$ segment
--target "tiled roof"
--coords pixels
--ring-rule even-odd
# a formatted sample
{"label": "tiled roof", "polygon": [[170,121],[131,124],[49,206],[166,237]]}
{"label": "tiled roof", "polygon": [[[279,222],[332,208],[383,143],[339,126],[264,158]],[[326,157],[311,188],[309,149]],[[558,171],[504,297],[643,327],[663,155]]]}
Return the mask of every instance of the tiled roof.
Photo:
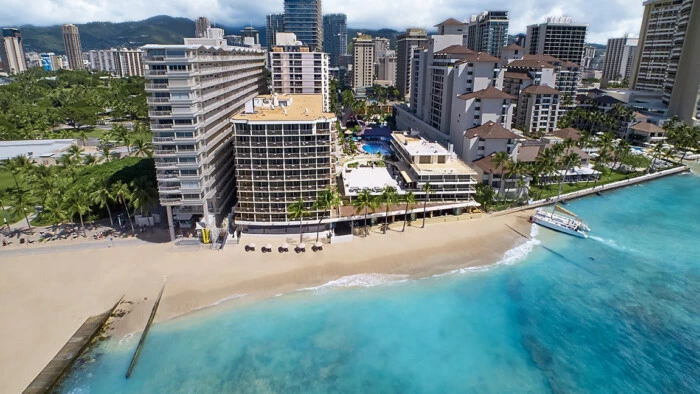
{"label": "tiled roof", "polygon": [[468,54],[459,61],[455,63],[460,64],[470,62],[490,62],[497,63],[501,60],[485,52],[480,52],[476,53],[472,52],[471,54]]}
{"label": "tiled roof", "polygon": [[654,124],[645,122],[640,122],[631,126],[630,129],[633,129],[639,131],[650,133],[665,133],[664,129]]}
{"label": "tiled roof", "polygon": [[466,25],[466,24],[457,20],[453,18],[450,18],[446,20],[437,25],[434,26],[437,27],[445,25]]}
{"label": "tiled roof", "polygon": [[513,43],[509,45],[503,48],[503,49],[520,50],[525,50],[522,47],[514,43]]}
{"label": "tiled roof", "polygon": [[468,100],[476,98],[483,99],[515,99],[515,97],[508,94],[490,85],[488,88],[473,92],[460,95],[457,97],[464,100]]}
{"label": "tiled roof", "polygon": [[472,50],[461,45],[453,45],[442,49],[436,52],[436,54],[475,54],[476,52]]}
{"label": "tiled roof", "polygon": [[465,137],[471,139],[475,138],[490,139],[517,139],[521,137],[505,128],[503,126],[492,121],[489,121],[482,125],[470,129],[465,132]]}
{"label": "tiled roof", "polygon": [[623,103],[623,101],[617,99],[611,96],[603,95],[605,96],[600,96],[593,99],[591,100],[594,102],[600,104],[612,104]]}
{"label": "tiled roof", "polygon": [[557,95],[561,93],[557,90],[553,88],[546,85],[532,85],[522,90],[523,93],[536,94],[546,94]]}
{"label": "tiled roof", "polygon": [[519,161],[524,162],[534,162],[539,155],[544,145],[526,145],[518,147],[516,159]]}
{"label": "tiled roof", "polygon": [[498,173],[499,169],[494,160],[495,153],[477,160],[473,161],[472,164],[482,169],[485,174],[491,174]]}
{"label": "tiled roof", "polygon": [[569,138],[576,141],[580,140],[581,136],[581,135],[580,131],[574,128],[565,128],[563,129],[556,130],[551,133],[551,134],[557,137],[559,137],[563,139]]}
{"label": "tiled roof", "polygon": [[515,72],[510,72],[506,71],[503,76],[506,78],[516,79],[531,80],[533,79],[527,73]]}
{"label": "tiled roof", "polygon": [[527,60],[524,59],[520,60],[514,60],[506,65],[506,69],[517,68],[530,68],[535,69],[553,68],[555,67],[546,62],[538,60]]}

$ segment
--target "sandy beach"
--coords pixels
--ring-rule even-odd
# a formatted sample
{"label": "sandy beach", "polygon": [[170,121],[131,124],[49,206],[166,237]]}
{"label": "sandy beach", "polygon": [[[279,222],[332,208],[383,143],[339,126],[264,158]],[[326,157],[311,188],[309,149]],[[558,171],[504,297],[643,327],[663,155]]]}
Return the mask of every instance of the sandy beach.
{"label": "sandy beach", "polygon": [[115,247],[15,256],[0,256],[0,314],[4,323],[0,326],[0,392],[21,392],[43,368],[88,317],[104,312],[123,296],[128,303],[119,307],[129,312],[122,318],[116,319],[111,335],[118,337],[142,330],[156,296],[166,277],[167,286],[155,321],[163,321],[238,295],[246,295],[245,302],[323,284],[348,276],[366,273],[407,275],[413,277],[423,277],[467,267],[493,264],[502,259],[504,253],[526,241],[507,226],[529,235],[528,211],[510,215],[428,225],[422,230],[419,222],[401,234],[402,223],[395,223],[385,236],[375,227],[369,237],[356,237],[352,243],[328,245],[320,252],[278,254],[276,248],[284,242],[295,243],[299,238],[244,237],[243,242],[255,241],[260,246],[269,242],[275,249],[274,253],[245,252],[242,245],[230,245],[222,251],[169,244],[140,244],[115,242]]}

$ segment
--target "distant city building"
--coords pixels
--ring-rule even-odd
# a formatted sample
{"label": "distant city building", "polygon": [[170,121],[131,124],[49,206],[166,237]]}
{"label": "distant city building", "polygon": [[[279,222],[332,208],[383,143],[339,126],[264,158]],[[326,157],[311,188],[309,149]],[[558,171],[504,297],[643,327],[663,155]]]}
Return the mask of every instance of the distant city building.
{"label": "distant city building", "polygon": [[106,50],[92,50],[87,53],[88,61],[92,70],[109,72],[122,77],[133,76],[143,76],[143,63],[142,65],[143,52],[139,49],[112,49]]}
{"label": "distant city building", "polygon": [[411,62],[414,50],[423,45],[427,40],[427,35],[425,29],[415,28],[408,28],[404,34],[399,35],[397,39],[396,80],[396,86],[402,98],[410,95],[411,81]]}
{"label": "distant city building", "polygon": [[211,24],[209,18],[205,17],[198,17],[195,21],[195,37],[198,38],[202,38],[206,37],[207,31],[211,26]]}
{"label": "distant city building", "polygon": [[496,57],[501,57],[501,49],[508,44],[508,28],[509,22],[508,11],[485,11],[480,14],[471,16],[467,26],[467,34],[465,46],[477,52],[486,52]]}
{"label": "distant city building", "polygon": [[266,46],[270,51],[276,44],[275,40],[276,38],[276,34],[280,32],[284,32],[284,13],[274,13],[266,16]]}
{"label": "distant city building", "polygon": [[637,49],[638,39],[629,35],[621,38],[614,38],[608,39],[605,58],[602,73],[602,77],[605,81],[618,80],[622,80],[631,76],[635,53]]}
{"label": "distant city building", "polygon": [[260,43],[259,33],[254,27],[250,26],[241,30],[239,34],[243,37],[243,42],[248,46],[259,45]]}
{"label": "distant city building", "polygon": [[644,3],[644,13],[632,72],[631,85],[635,90],[661,93],[663,104],[669,105],[668,116],[679,115],[687,123],[698,122],[698,94],[700,73],[696,72],[700,63],[698,59],[697,30],[700,20],[698,3],[692,0],[649,0]]}
{"label": "distant city building", "polygon": [[324,219],[329,219],[333,213],[330,209],[318,210],[312,206],[321,191],[334,188],[336,176],[334,149],[336,134],[334,128],[335,114],[324,111],[322,94],[312,94],[274,95],[257,97],[247,102],[244,109],[235,113],[231,120],[233,124],[233,139],[238,201],[234,210],[236,225],[247,227],[247,232],[262,232],[263,228],[299,228],[299,219],[289,216],[289,205],[302,199],[310,213],[305,219],[308,232],[316,231],[320,224],[325,231],[327,224],[318,223]]}
{"label": "distant city building", "polygon": [[68,60],[68,65],[71,70],[79,70],[84,69],[84,64],[82,54],[82,50],[78,27],[72,24],[67,24],[62,26],[62,31],[65,49]]}
{"label": "distant city building", "polygon": [[323,44],[323,51],[328,53],[331,67],[339,67],[340,63],[340,57],[347,54],[347,43],[348,39],[347,32],[347,16],[344,14],[327,14],[323,16],[323,35],[324,39]]}
{"label": "distant city building", "polygon": [[596,56],[596,48],[592,46],[584,46],[582,59],[579,63],[581,67],[585,69],[589,69],[592,67],[593,61]]}
{"label": "distant city building", "polygon": [[[310,52],[308,47],[301,45],[295,45],[275,46],[269,54],[270,58],[272,85],[273,92],[283,94],[320,94],[323,98],[323,112],[330,112],[329,81],[329,61],[328,54],[321,52]],[[277,42],[284,41],[278,37]],[[290,34],[294,33],[277,33],[281,34]]]}
{"label": "distant city building", "polygon": [[175,227],[178,223],[189,230],[194,214],[211,229],[216,229],[218,223],[229,211],[234,195],[234,169],[230,117],[243,108],[245,104],[265,90],[264,66],[266,57],[263,51],[240,47],[229,47],[223,37],[223,30],[209,28],[204,38],[185,38],[184,45],[147,45],[143,47],[150,122],[153,135],[155,165],[161,205],[166,207],[171,239],[176,239]]}
{"label": "distant city building", "polygon": [[383,56],[377,57],[376,62],[375,81],[373,83],[385,86],[396,86],[397,71],[396,60],[396,51],[392,50],[388,50],[383,53]]}
{"label": "distant city building", "polygon": [[580,64],[582,59],[588,24],[573,23],[570,17],[548,17],[547,22],[533,25],[527,26],[527,34],[525,42],[525,48],[530,55],[549,55],[561,60]]}
{"label": "distant city building", "polygon": [[353,39],[353,82],[352,87],[355,89],[371,87],[374,81],[375,55],[375,43],[371,36],[358,33],[358,36]]}
{"label": "distant city building", "polygon": [[2,39],[0,42],[0,55],[2,58],[3,71],[9,74],[18,74],[26,71],[27,67],[21,34],[19,30],[14,28],[2,28]]}
{"label": "distant city building", "polygon": [[284,0],[284,31],[296,34],[297,38],[310,48],[313,51],[322,51],[324,36],[323,31],[322,8],[322,4],[321,0]]}

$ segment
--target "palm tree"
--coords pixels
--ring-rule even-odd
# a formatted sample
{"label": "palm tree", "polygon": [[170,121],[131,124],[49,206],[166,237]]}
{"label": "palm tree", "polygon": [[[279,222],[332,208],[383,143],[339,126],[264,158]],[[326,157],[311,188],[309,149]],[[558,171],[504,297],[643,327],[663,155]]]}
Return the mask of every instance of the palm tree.
{"label": "palm tree", "polygon": [[0,190],[0,209],[2,209],[2,210],[4,221],[7,226],[8,230],[10,230],[9,219],[9,218],[4,205],[2,201],[5,196],[5,192],[2,190]]}
{"label": "palm tree", "polygon": [[87,141],[89,138],[89,136],[86,130],[82,129],[81,129],[78,134],[78,138],[82,143],[82,147],[86,146]]}
{"label": "palm tree", "polygon": [[18,178],[21,175],[32,168],[33,163],[28,160],[26,156],[20,155],[13,158],[7,159],[1,162],[0,166],[11,173],[15,184],[15,188],[12,192],[16,201],[13,205],[13,214],[18,217],[24,216],[30,232],[33,230],[28,219],[27,211],[28,211],[34,208],[27,202],[25,197],[26,191],[21,188]]}
{"label": "palm tree", "polygon": [[149,208],[154,206],[158,198],[158,194],[157,190],[153,185],[149,178],[145,177],[140,177],[130,183],[131,197],[130,205],[135,209],[139,209],[143,217],[147,215]]}
{"label": "palm tree", "polygon": [[77,163],[81,162],[81,154],[83,153],[83,149],[79,147],[80,146],[74,144],[70,146],[66,152],[67,152],[67,156],[71,157],[73,162]]}
{"label": "palm tree", "polygon": [[90,207],[90,203],[88,197],[88,193],[82,188],[78,188],[72,190],[68,195],[66,200],[66,204],[67,210],[71,217],[78,215],[80,219],[80,225],[83,231],[84,238],[86,235],[83,219],[83,215],[88,213],[91,211]]}
{"label": "palm tree", "polygon": [[137,137],[133,142],[133,155],[137,157],[149,157],[149,158],[153,156],[153,146],[151,142],[147,141],[142,137]]}
{"label": "palm tree", "polygon": [[51,196],[43,202],[42,211],[42,219],[46,220],[53,224],[55,229],[57,225],[65,223],[69,218],[69,214],[68,214],[64,203],[62,197],[58,196]]}
{"label": "palm tree", "polygon": [[656,143],[652,151],[653,152],[652,157],[652,161],[650,165],[647,170],[649,173],[654,166],[656,161],[663,153],[663,144],[660,140],[658,143]]}
{"label": "palm tree", "polygon": [[110,225],[113,227],[114,225],[110,207],[109,206],[111,202],[115,201],[108,183],[106,179],[99,183],[92,179],[91,183],[92,182],[94,190],[90,195],[93,203],[97,204],[101,208],[106,207],[110,221]]}
{"label": "palm tree", "polygon": [[11,195],[13,200],[11,210],[11,214],[15,217],[20,217],[24,216],[29,230],[30,232],[34,231],[28,219],[28,213],[33,211],[34,208],[32,204],[29,203],[25,195],[27,191],[20,188],[15,189],[11,189]]}
{"label": "palm tree", "polygon": [[136,236],[135,235],[135,231],[127,203],[131,198],[131,192],[129,189],[128,185],[120,181],[115,181],[111,186],[111,193],[114,198],[117,202],[122,204],[127,214],[128,219],[132,230],[132,235]]}
{"label": "palm tree", "polygon": [[89,154],[84,157],[82,165],[83,164],[86,166],[91,166],[97,163],[97,160],[94,155],[90,154]]}
{"label": "palm tree", "polygon": [[622,163],[629,153],[631,147],[629,142],[625,140],[621,140],[615,148],[615,161],[617,162],[618,168],[622,165]]}
{"label": "palm tree", "polygon": [[421,190],[425,193],[425,198],[423,208],[423,219],[422,223],[421,228],[424,228],[425,224],[427,203],[428,203],[430,198],[430,194],[432,193],[432,188],[431,183],[427,182],[422,186]]}
{"label": "palm tree", "polygon": [[[318,195],[316,200],[312,206],[313,209],[319,211],[331,211],[335,207],[341,205],[341,200],[340,196],[337,191],[331,188],[321,191]],[[319,236],[321,224],[323,217],[319,213],[319,224],[317,228],[317,235],[316,242],[320,241],[319,240]]]}
{"label": "palm tree", "polygon": [[370,209],[373,213],[377,206],[377,200],[373,197],[369,191],[365,189],[360,192],[352,202],[352,204],[356,209],[356,214],[360,214],[364,209],[365,215],[364,221],[365,235],[369,235],[367,224],[367,220],[368,212]]}
{"label": "palm tree", "polygon": [[496,152],[493,157],[493,161],[497,168],[501,167],[500,168],[500,186],[499,191],[505,201],[505,192],[504,188],[505,184],[504,173],[506,163],[510,161],[510,158],[506,152],[502,151],[500,152]]}
{"label": "palm tree", "polygon": [[131,138],[130,134],[131,134],[127,128],[121,124],[118,124],[113,126],[110,132],[111,137],[115,139],[120,142],[123,142],[127,149],[127,153],[130,154],[130,146]]}
{"label": "palm tree", "polygon": [[518,185],[517,191],[517,195],[516,199],[519,199],[521,196],[521,188],[520,186],[521,182],[517,182],[522,180],[522,176],[527,173],[527,168],[523,162],[509,160],[506,164],[506,172],[509,179],[514,176],[517,178],[516,184]]}
{"label": "palm tree", "polygon": [[559,183],[559,189],[554,209],[555,211],[563,188],[563,184],[565,180],[566,174],[567,176],[569,170],[580,165],[580,156],[576,153],[573,152],[566,155],[562,158],[562,163],[565,167],[564,173]]}
{"label": "palm tree", "polygon": [[109,162],[111,159],[111,152],[109,147],[105,145],[104,144],[101,148],[101,152],[102,156],[104,162]]}
{"label": "palm tree", "polygon": [[292,220],[299,220],[299,229],[300,235],[299,243],[301,244],[303,240],[302,226],[303,224],[303,218],[311,212],[307,208],[305,203],[300,197],[297,201],[290,204],[287,209],[289,218]]}
{"label": "palm tree", "polygon": [[409,191],[403,196],[403,201],[405,202],[406,206],[404,218],[404,223],[403,225],[402,232],[406,231],[405,230],[408,218],[408,210],[412,208],[412,207],[416,202],[413,192]]}
{"label": "palm tree", "polygon": [[388,216],[389,210],[391,205],[398,203],[400,198],[396,188],[389,186],[385,186],[379,199],[385,204],[385,225],[383,229],[383,233],[385,234],[388,227]]}

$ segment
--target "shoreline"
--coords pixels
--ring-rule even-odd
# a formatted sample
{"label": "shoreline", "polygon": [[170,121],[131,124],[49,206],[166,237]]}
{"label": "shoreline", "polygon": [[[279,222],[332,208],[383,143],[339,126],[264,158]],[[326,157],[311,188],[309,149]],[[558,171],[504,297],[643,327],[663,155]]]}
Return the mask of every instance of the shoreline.
{"label": "shoreline", "polygon": [[[161,322],[228,305],[241,305],[326,284],[355,275],[403,275],[409,278],[428,277],[460,269],[493,265],[503,259],[505,253],[527,242],[507,226],[529,235],[531,226],[526,211],[499,217],[485,216],[479,219],[431,224],[421,230],[419,222],[401,234],[402,223],[395,223],[385,236],[376,226],[367,237],[358,237],[351,243],[327,245],[322,252],[278,253],[245,252],[242,245],[230,245],[221,251],[161,244],[134,245],[127,247],[85,249],[54,253],[49,255],[10,255],[0,263],[0,310],[5,322],[0,329],[0,392],[21,392],[37,376],[87,317],[104,312],[123,295],[125,302],[119,305],[122,317],[112,319],[108,333],[114,340],[122,340],[142,331],[164,278],[168,281],[155,322]],[[293,238],[265,239],[276,246]],[[231,300],[242,293],[247,296]]]}

